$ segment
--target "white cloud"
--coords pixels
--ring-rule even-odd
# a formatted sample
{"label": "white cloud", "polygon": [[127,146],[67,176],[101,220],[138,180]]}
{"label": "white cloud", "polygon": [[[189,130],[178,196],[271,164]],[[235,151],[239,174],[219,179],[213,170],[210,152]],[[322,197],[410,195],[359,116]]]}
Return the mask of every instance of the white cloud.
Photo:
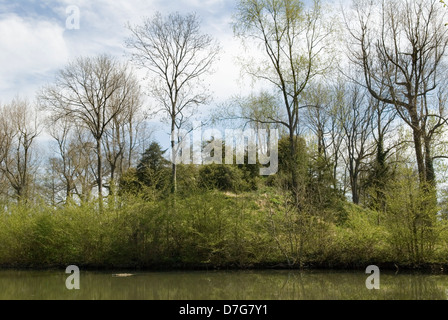
{"label": "white cloud", "polygon": [[48,73],[64,64],[68,55],[63,35],[63,31],[62,27],[49,21],[24,19],[16,15],[10,15],[0,20],[0,68],[1,72],[0,81],[0,90],[3,96],[14,95],[22,93],[23,86],[27,86],[28,82],[32,82],[47,77]]}
{"label": "white cloud", "polygon": [[[165,14],[174,11],[182,13],[196,11],[203,21],[203,32],[211,34],[220,42],[223,49],[221,59],[215,66],[216,74],[206,79],[217,101],[223,101],[242,86],[238,83],[239,68],[235,63],[235,57],[241,54],[240,43],[234,39],[230,24],[231,14],[228,1],[220,0],[183,0],[179,1],[153,0],[99,0],[95,1],[85,0],[67,0],[35,2],[31,0],[26,0],[12,7],[3,7],[0,16],[0,97],[4,101],[19,93],[32,99],[36,89],[53,80],[55,71],[65,66],[68,61],[80,56],[89,56],[106,53],[126,60],[124,42],[129,33],[125,27],[126,23],[139,24],[146,17],[151,17],[157,10]],[[80,9],[80,30],[65,30],[66,8],[73,5]],[[20,7],[26,10],[26,14],[21,13]]]}

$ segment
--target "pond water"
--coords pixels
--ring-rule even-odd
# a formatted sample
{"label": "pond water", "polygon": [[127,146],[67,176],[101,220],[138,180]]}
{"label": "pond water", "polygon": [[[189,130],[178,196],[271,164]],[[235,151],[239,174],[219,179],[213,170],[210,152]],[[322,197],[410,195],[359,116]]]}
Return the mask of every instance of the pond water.
{"label": "pond water", "polygon": [[405,274],[381,273],[379,290],[368,290],[365,283],[368,276],[364,272],[318,271],[267,271],[197,272],[135,272],[129,277],[116,277],[117,272],[85,272],[81,270],[80,279],[80,290],[67,290],[66,285],[67,275],[64,270],[54,271],[26,271],[4,270],[0,272],[0,300],[170,300],[354,300],[448,300],[448,275],[432,274]]}

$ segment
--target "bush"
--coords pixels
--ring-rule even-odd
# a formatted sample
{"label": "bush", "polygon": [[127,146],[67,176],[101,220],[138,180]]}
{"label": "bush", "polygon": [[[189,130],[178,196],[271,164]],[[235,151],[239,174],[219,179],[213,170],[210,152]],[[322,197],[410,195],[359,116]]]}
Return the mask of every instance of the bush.
{"label": "bush", "polygon": [[[432,220],[431,228],[423,224],[415,224],[419,231],[418,238],[412,233],[414,222],[422,221],[410,208],[428,199],[419,196],[418,189],[411,188],[408,184],[398,185],[388,200],[389,211],[380,215],[376,212],[346,203],[343,207],[345,220],[337,224],[315,213],[313,207],[304,207],[300,211],[291,203],[289,193],[281,194],[267,187],[255,192],[236,194],[227,194],[217,191],[191,191],[175,197],[170,195],[150,201],[141,195],[126,194],[105,201],[103,213],[99,214],[98,203],[69,204],[56,208],[43,205],[8,205],[0,212],[0,265],[16,267],[45,267],[75,265],[82,267],[134,268],[233,267],[244,268],[256,266],[320,266],[333,267],[362,266],[392,262],[409,265],[427,262],[447,263],[448,233],[448,222],[441,218]],[[412,244],[426,249],[425,254],[415,261]],[[187,187],[188,175],[183,175]]]}
{"label": "bush", "polygon": [[395,256],[400,260],[408,263],[419,264],[433,259],[435,251],[436,243],[439,242],[437,229],[438,224],[437,217],[438,210],[433,187],[419,183],[417,175],[410,170],[404,170],[399,179],[391,182],[391,188],[386,197],[387,209],[384,222],[390,236],[390,242],[393,246]]}
{"label": "bush", "polygon": [[383,226],[379,226],[377,220],[377,213],[373,211],[367,210],[355,205],[346,204],[346,222],[342,225],[334,227],[336,238],[334,252],[332,260],[342,264],[364,266],[371,264],[379,264],[383,262],[388,262],[391,257],[389,253],[390,249],[387,241],[388,235],[387,231]]}
{"label": "bush", "polygon": [[243,174],[236,166],[224,165],[213,164],[201,167],[199,171],[199,186],[204,189],[209,190],[218,190],[223,191],[238,192],[243,191],[246,187],[243,180]]}
{"label": "bush", "polygon": [[262,218],[253,203],[244,197],[230,197],[218,192],[209,191],[182,198],[168,198],[154,202],[149,202],[138,196],[128,195],[118,205],[105,205],[103,213],[99,214],[97,204],[69,205],[56,209],[50,207],[28,208],[21,206],[11,207],[0,215],[0,265],[42,267],[75,265],[98,267],[142,267],[223,266],[237,266],[242,267],[265,262],[269,254],[268,237],[263,233]]}

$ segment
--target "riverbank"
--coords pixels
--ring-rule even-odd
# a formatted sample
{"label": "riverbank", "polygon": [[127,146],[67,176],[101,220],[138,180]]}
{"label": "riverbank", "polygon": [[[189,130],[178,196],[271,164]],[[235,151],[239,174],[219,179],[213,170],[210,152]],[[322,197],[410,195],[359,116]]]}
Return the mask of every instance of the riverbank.
{"label": "riverbank", "polygon": [[[261,271],[313,271],[324,272],[328,271],[339,272],[365,272],[366,268],[372,264],[356,265],[327,265],[323,264],[319,265],[294,266],[292,267],[285,265],[268,265],[261,264],[257,265],[241,267],[231,266],[192,265],[173,265],[143,266],[133,267],[128,265],[110,266],[76,265],[83,271],[98,272],[106,272],[113,271],[118,273],[137,272],[197,272],[209,271],[213,272],[224,271],[236,272],[241,271],[252,271],[256,272]],[[440,274],[448,274],[448,264],[430,264],[430,263],[418,265],[398,265],[394,263],[382,263],[377,265],[381,271],[392,272],[397,274],[405,273]],[[65,270],[68,265],[58,265],[0,265],[0,270],[33,271]]]}
{"label": "riverbank", "polygon": [[438,221],[436,237],[417,242],[419,251],[414,252],[411,245],[415,239],[405,234],[406,228],[390,223],[378,224],[377,213],[352,205],[345,204],[334,213],[334,218],[325,220],[316,215],[295,213],[276,195],[265,193],[250,193],[234,195],[211,191],[175,200],[169,198],[155,202],[151,202],[138,198],[116,199],[113,205],[107,204],[103,213],[99,213],[97,204],[93,202],[81,205],[68,205],[54,208],[43,205],[12,206],[0,215],[0,266],[16,268],[44,268],[53,267],[64,268],[70,264],[89,269],[184,270],[308,269],[364,270],[370,264],[389,270],[448,270],[448,235],[445,221]]}

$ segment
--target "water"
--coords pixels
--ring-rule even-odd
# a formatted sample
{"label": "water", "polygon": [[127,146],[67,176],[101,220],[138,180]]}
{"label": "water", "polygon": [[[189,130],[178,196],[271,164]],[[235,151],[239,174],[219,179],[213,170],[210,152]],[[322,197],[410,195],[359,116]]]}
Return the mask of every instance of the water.
{"label": "water", "polygon": [[246,271],[224,272],[137,272],[131,277],[122,278],[114,277],[114,272],[81,272],[80,283],[81,289],[70,291],[66,289],[65,282],[68,276],[64,271],[19,271],[5,270],[0,272],[0,300],[74,300],[78,299],[85,300],[354,300],[448,300],[448,275],[381,273],[380,290],[367,290],[365,283],[368,276],[362,272],[294,271]]}

